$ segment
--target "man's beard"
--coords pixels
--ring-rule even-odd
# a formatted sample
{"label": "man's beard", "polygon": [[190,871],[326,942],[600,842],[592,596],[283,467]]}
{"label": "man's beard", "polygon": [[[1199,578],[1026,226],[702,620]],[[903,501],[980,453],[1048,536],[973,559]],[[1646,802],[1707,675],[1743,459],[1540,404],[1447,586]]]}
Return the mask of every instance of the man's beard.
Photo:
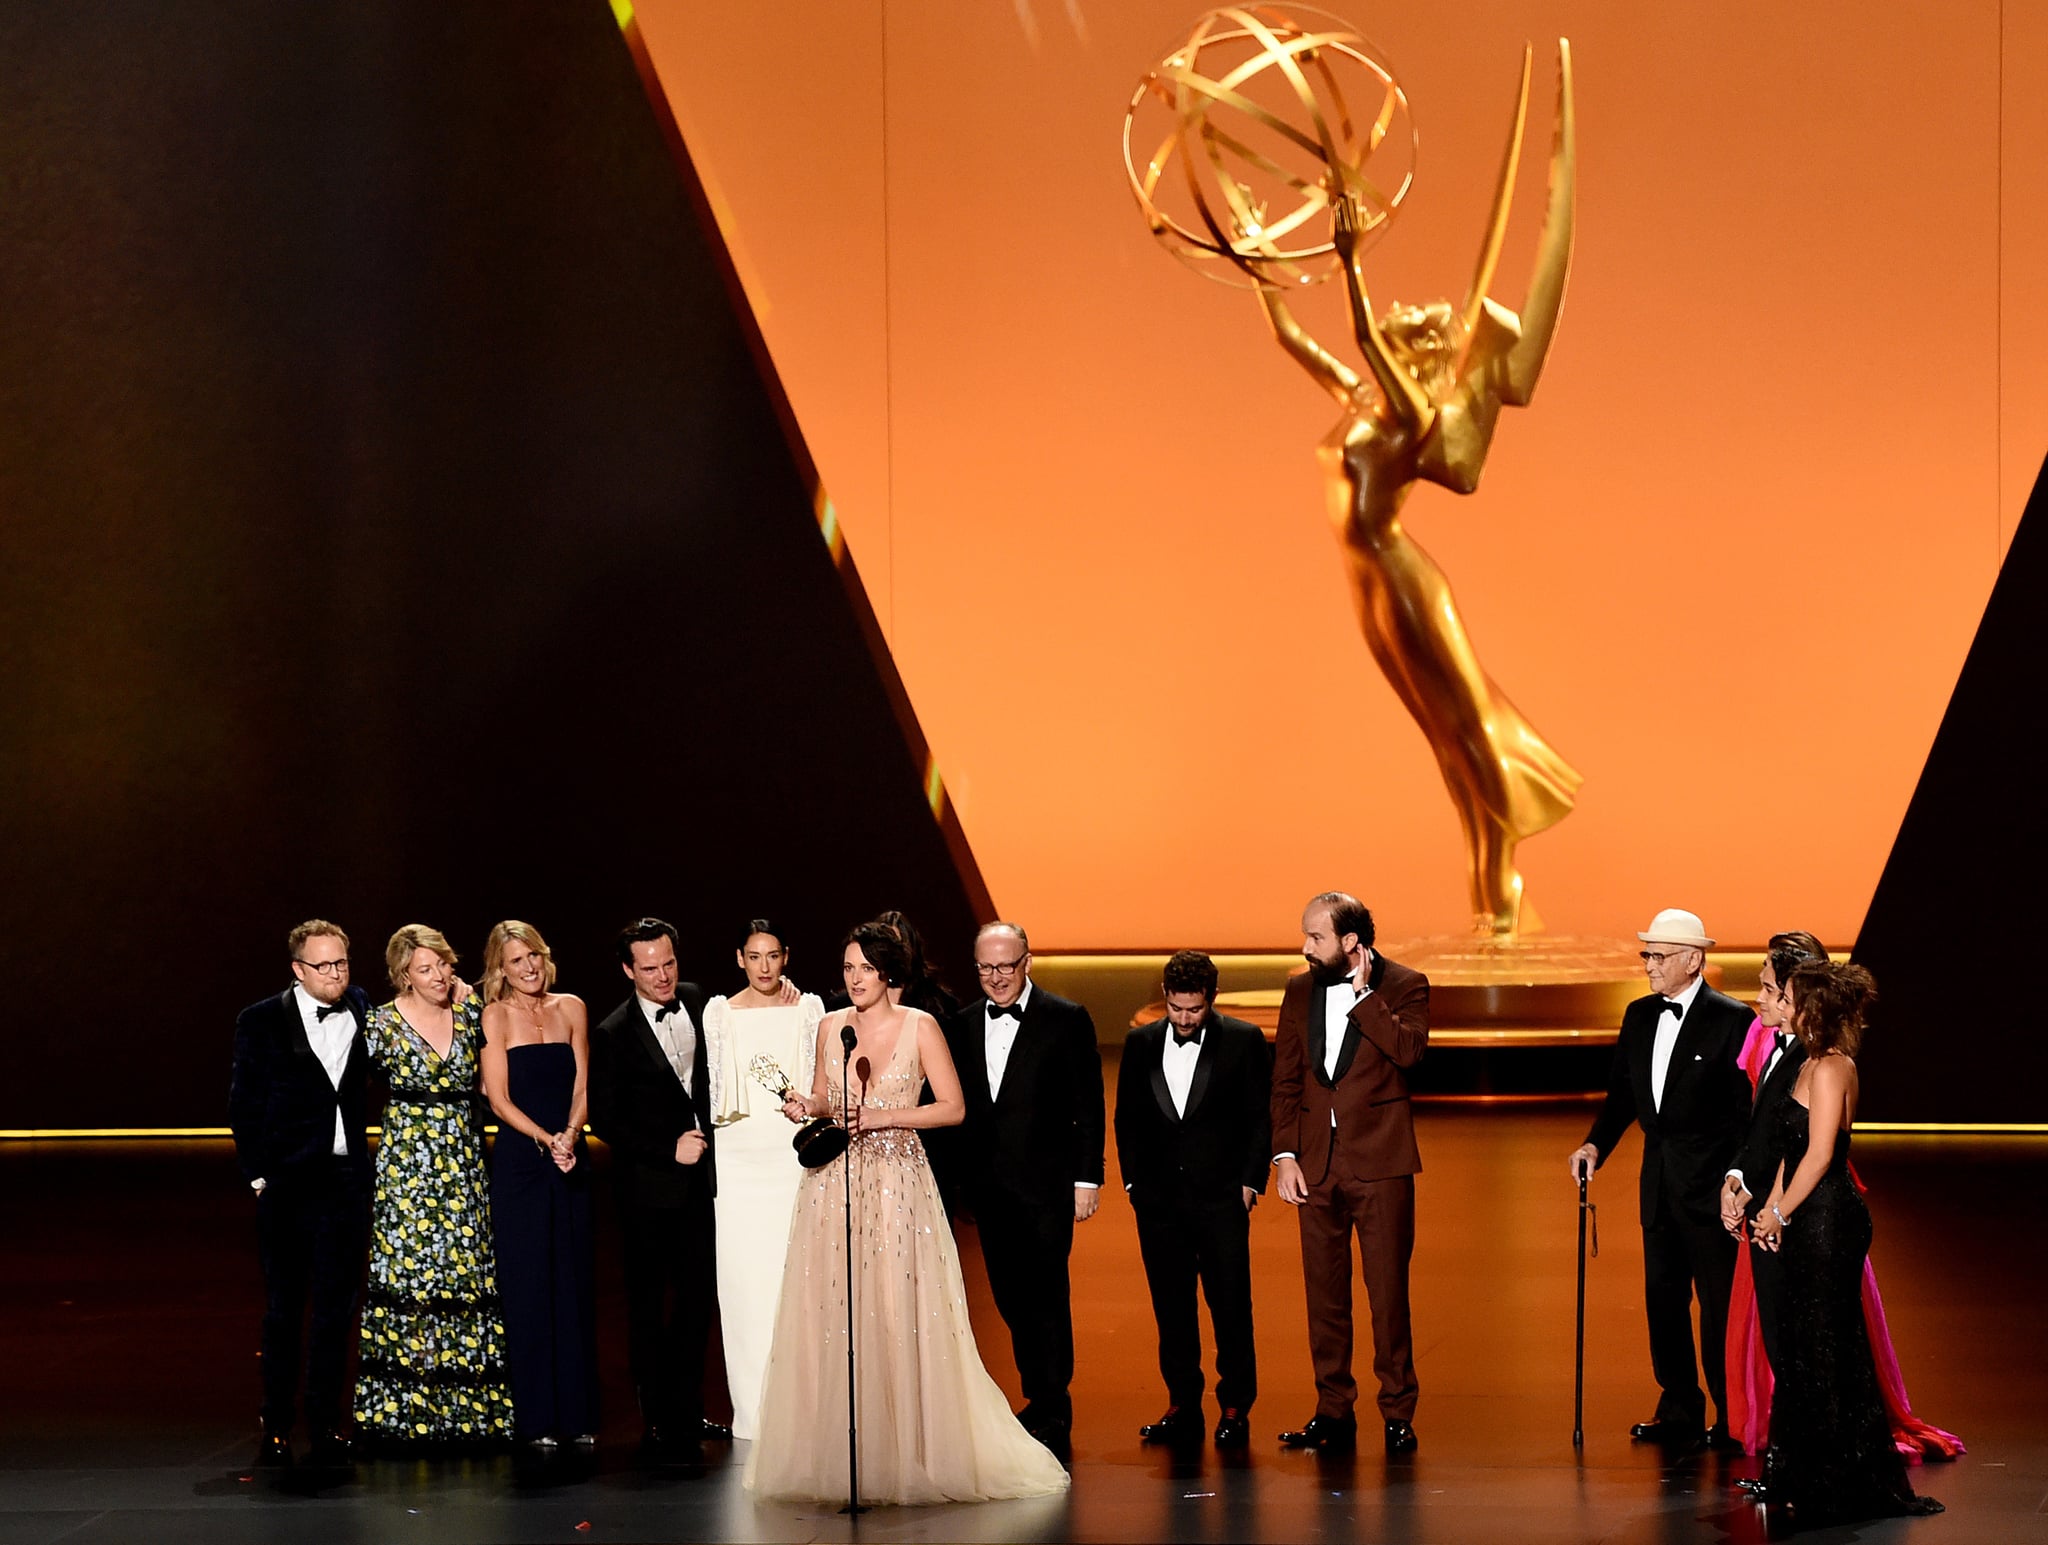
{"label": "man's beard", "polygon": [[1351,972],[1350,962],[1346,956],[1339,954],[1332,960],[1325,960],[1305,953],[1304,958],[1307,962],[1312,983],[1317,986],[1328,987],[1348,979]]}

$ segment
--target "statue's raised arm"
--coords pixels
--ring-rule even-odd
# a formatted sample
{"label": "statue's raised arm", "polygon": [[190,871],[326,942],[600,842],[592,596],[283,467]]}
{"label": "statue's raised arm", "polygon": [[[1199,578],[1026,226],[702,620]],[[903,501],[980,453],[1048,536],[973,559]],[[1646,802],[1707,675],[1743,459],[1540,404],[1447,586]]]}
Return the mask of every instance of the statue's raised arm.
{"label": "statue's raised arm", "polygon": [[1343,406],[1349,407],[1362,383],[1356,373],[1320,345],[1296,320],[1277,287],[1261,284],[1257,294],[1275,338],[1285,352],[1305,369],[1311,377]]}

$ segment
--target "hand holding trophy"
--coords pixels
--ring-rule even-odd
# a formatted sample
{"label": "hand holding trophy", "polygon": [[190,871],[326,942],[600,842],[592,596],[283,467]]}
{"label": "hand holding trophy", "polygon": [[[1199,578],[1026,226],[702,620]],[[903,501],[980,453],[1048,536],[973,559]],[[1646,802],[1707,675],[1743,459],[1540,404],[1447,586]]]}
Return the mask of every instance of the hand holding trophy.
{"label": "hand holding trophy", "polygon": [[[793,1138],[792,1145],[803,1167],[812,1170],[826,1165],[845,1151],[849,1140],[846,1130],[831,1118],[821,1116],[805,1122]],[[792,1101],[803,1103],[803,1097],[794,1087],[772,1055],[761,1053],[751,1058],[748,1071],[755,1080],[787,1106]]]}

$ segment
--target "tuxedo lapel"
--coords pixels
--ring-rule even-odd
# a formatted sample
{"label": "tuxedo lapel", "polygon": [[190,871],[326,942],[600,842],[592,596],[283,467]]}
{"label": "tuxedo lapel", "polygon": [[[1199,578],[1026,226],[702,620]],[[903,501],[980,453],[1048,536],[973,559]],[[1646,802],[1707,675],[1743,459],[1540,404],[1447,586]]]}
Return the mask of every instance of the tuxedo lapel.
{"label": "tuxedo lapel", "polygon": [[[1028,1082],[1029,1068],[1042,1049],[1043,1036],[1034,1029],[1034,1023],[1042,1021],[1040,994],[1034,989],[1020,1019],[1003,1072],[1001,1086],[992,1099],[1000,1107],[1013,1103],[1020,1088]],[[987,1016],[983,1012],[984,1066],[986,1059],[986,1038]]]}
{"label": "tuxedo lapel", "polygon": [[1212,1014],[1204,1023],[1202,1042],[1188,1092],[1184,1114],[1185,1118],[1192,1119],[1199,1108],[1206,1094],[1217,1057],[1217,1033]]}
{"label": "tuxedo lapel", "polygon": [[[1345,1028],[1334,1073],[1331,1080],[1332,1084],[1342,1079],[1349,1068],[1363,1039],[1362,1033],[1352,1018],[1347,1014],[1345,1021]],[[1356,1005],[1351,1013],[1356,1013]],[[1360,998],[1359,1003],[1367,1001]]]}
{"label": "tuxedo lapel", "polygon": [[279,1011],[282,1015],[287,1046],[294,1056],[320,1070],[323,1080],[325,1072],[311,1043],[294,989],[287,989],[278,1001]]}
{"label": "tuxedo lapel", "polygon": [[1708,1022],[1710,1001],[1707,996],[1709,988],[1703,981],[1683,1017],[1673,1048],[1670,1064],[1666,1071],[1664,1103],[1669,1106],[1682,1079],[1689,1081],[1691,1072],[1713,1032]]}
{"label": "tuxedo lapel", "polygon": [[1169,1026],[1163,1024],[1154,1032],[1148,1033],[1144,1046],[1144,1054],[1148,1067],[1150,1085],[1157,1104],[1163,1116],[1169,1123],[1178,1124],[1182,1115],[1175,1111],[1164,1072],[1163,1055],[1167,1037],[1171,1032]]}
{"label": "tuxedo lapel", "polygon": [[1778,1057],[1775,1064],[1759,1082],[1753,1102],[1753,1110],[1761,1107],[1768,1093],[1796,1078],[1798,1069],[1805,1059],[1804,1045],[1796,1040]]}
{"label": "tuxedo lapel", "polygon": [[1319,983],[1312,983],[1309,998],[1308,1044],[1310,1068],[1314,1079],[1326,1088],[1333,1087],[1333,1081],[1327,1071],[1326,1046],[1327,1036],[1326,1003],[1327,987]]}
{"label": "tuxedo lapel", "polygon": [[646,1056],[672,1080],[675,1076],[674,1069],[654,1030],[652,1023],[642,1001],[636,993],[631,1001],[632,1010],[631,1021],[636,1033],[635,1038]]}
{"label": "tuxedo lapel", "polygon": [[988,1003],[985,998],[966,1010],[960,1024],[960,1032],[954,1058],[966,1101],[971,1109],[986,1109],[993,1104],[987,1078],[987,1047]]}

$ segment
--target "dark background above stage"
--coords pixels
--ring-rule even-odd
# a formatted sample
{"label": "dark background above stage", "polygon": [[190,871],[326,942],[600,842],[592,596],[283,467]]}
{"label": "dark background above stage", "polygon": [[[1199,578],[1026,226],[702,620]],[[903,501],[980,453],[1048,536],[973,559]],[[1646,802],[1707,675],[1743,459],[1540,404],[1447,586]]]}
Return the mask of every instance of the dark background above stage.
{"label": "dark background above stage", "polygon": [[[2048,871],[2048,772],[2040,750],[2048,676],[2043,613],[2048,604],[2048,463],[2044,465],[2011,545],[1857,940],[1856,957],[1876,974],[1881,997],[1862,1069],[1865,1118],[2037,1123],[2048,1117],[2048,1058],[2034,964],[2041,956],[2042,890]],[[1785,730],[1797,735],[1797,702],[1789,702]]]}
{"label": "dark background above stage", "polygon": [[683,928],[685,968],[725,988],[744,919],[764,911],[789,929],[800,983],[830,989],[843,927],[892,904],[921,920],[960,986],[973,918],[727,292],[607,6],[436,7],[382,0],[341,6],[29,6],[0,13],[0,511],[0,932],[9,1052],[0,1127],[221,1122],[232,1017],[242,1004],[287,985],[283,935],[301,916],[324,914],[351,930],[359,983],[383,998],[382,940],[408,920],[443,927],[474,974],[489,924],[519,915],[545,931],[574,990],[602,1011],[624,993],[609,941],[626,917],[652,910]]}

